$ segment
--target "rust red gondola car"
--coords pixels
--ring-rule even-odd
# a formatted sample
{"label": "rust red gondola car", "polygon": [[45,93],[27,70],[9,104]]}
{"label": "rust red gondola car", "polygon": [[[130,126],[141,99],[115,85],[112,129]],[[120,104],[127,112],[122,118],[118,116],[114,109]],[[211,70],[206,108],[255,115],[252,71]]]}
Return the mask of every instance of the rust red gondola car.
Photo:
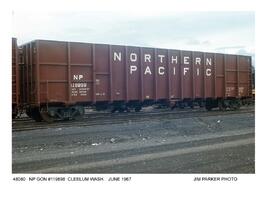
{"label": "rust red gondola car", "polygon": [[40,40],[35,40],[22,46],[22,60],[21,69],[23,81],[21,99],[23,104],[27,105],[27,114],[38,121],[43,120],[50,121],[56,119],[63,119],[80,117],[84,112],[84,106],[94,106],[97,110],[109,108],[120,111],[131,109],[140,110],[142,106],[156,103],[163,104],[173,107],[188,105],[192,107],[196,104],[204,106],[209,110],[214,107],[227,108],[237,108],[247,99],[252,98],[251,75],[251,57],[247,56],[166,49],[87,43]]}

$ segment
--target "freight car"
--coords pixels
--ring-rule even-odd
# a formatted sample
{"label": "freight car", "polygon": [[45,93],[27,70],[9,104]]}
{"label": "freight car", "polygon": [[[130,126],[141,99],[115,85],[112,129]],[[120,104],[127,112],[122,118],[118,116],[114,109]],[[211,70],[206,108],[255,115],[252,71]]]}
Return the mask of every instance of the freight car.
{"label": "freight car", "polygon": [[22,50],[22,56],[21,75],[23,84],[21,91],[25,93],[21,95],[22,102],[26,108],[28,115],[37,121],[43,120],[50,122],[56,119],[62,119],[80,118],[84,113],[84,106],[91,106],[99,110],[112,108],[112,111],[124,111],[133,109],[138,112],[145,105],[161,104],[173,107],[182,107],[187,104],[192,107],[196,104],[203,106],[208,110],[217,107],[223,110],[227,108],[237,109],[242,104],[252,97],[251,76],[251,57],[247,56],[165,49],[88,43],[41,40],[36,40],[21,46]]}
{"label": "freight car", "polygon": [[19,108],[19,97],[20,99],[19,88],[20,83],[19,80],[19,73],[18,56],[18,51],[17,40],[16,38],[12,38],[12,76],[12,118],[14,118],[17,116]]}

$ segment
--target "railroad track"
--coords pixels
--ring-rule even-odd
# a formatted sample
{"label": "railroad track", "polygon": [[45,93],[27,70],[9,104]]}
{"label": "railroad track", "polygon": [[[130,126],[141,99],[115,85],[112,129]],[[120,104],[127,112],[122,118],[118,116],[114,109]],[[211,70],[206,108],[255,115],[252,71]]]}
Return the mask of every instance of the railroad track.
{"label": "railroad track", "polygon": [[248,113],[254,113],[254,107],[244,107],[239,110],[231,111],[223,111],[217,110],[207,111],[204,109],[172,110],[158,110],[137,112],[121,113],[111,113],[107,112],[86,114],[84,118],[79,121],[57,121],[53,123],[49,124],[45,122],[36,122],[29,118],[14,120],[12,124],[12,132],[21,131],[36,130],[40,129],[55,128],[60,128],[76,126],[88,126],[110,124],[116,124],[130,122],[136,122],[148,120],[160,120],[164,115],[168,119],[186,118],[195,117],[203,117],[223,115],[237,114]]}

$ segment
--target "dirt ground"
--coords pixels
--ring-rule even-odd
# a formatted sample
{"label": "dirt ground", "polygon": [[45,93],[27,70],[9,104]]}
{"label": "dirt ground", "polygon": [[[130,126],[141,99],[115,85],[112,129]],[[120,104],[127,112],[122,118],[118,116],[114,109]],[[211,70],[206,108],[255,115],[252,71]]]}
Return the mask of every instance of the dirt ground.
{"label": "dirt ground", "polygon": [[52,128],[17,132],[13,132],[12,141],[12,167],[13,173],[255,173],[255,123],[254,112],[229,115],[172,119],[167,119],[164,116],[157,120],[153,120],[149,119],[144,121],[134,122],[131,120],[125,123],[87,126],[80,127]]}

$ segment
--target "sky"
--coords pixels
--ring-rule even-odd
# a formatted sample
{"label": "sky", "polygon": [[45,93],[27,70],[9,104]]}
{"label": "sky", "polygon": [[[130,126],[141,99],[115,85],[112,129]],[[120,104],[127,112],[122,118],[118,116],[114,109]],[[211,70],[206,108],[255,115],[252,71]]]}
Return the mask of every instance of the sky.
{"label": "sky", "polygon": [[93,12],[75,12],[69,11],[61,12],[25,12],[13,11],[13,37],[18,37],[18,43],[21,44],[37,39],[42,39],[72,41],[125,45],[174,49],[224,53],[248,55],[252,55],[254,64],[255,50],[255,16],[254,12],[212,12],[208,11],[204,12],[160,12],[150,13],[146,11],[137,13],[132,12],[126,13],[122,11],[115,12],[111,11]]}

